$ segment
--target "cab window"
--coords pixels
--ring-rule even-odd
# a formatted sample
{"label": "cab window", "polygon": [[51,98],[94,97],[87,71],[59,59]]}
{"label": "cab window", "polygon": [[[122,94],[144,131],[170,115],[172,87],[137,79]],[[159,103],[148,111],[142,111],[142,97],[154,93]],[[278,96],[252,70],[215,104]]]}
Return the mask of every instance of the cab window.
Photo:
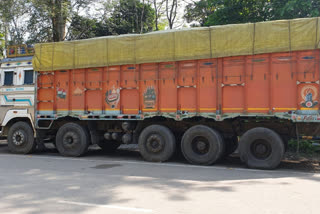
{"label": "cab window", "polygon": [[24,83],[25,85],[29,85],[33,84],[34,80],[33,82],[34,76],[34,71],[32,70],[26,70],[28,71],[24,71]]}
{"label": "cab window", "polygon": [[12,71],[5,71],[4,74],[4,84],[5,86],[9,86],[13,85],[13,80],[14,72]]}

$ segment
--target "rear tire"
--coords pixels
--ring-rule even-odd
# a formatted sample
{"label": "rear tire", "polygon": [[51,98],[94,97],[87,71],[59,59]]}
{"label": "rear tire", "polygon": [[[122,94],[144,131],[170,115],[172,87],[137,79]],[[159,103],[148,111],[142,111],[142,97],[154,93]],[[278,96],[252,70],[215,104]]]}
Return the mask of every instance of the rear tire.
{"label": "rear tire", "polygon": [[209,127],[202,125],[197,125],[192,127],[186,131],[182,138],[181,147],[182,152],[184,156],[189,162],[193,164],[206,165],[211,165],[217,161],[223,156],[224,152],[224,147],[225,147],[222,136],[216,131]]}
{"label": "rear tire", "polygon": [[17,122],[10,127],[8,134],[8,146],[9,150],[13,153],[20,154],[28,154],[33,153],[36,147],[36,143],[34,137],[34,133],[32,128],[28,123],[24,122]]}
{"label": "rear tire", "polygon": [[138,141],[140,153],[143,157],[145,160],[153,162],[163,162],[169,160],[173,155],[175,151],[176,147],[175,137],[174,136],[172,132],[167,127],[160,125],[151,125],[147,127],[146,127],[141,133],[139,137],[139,141]]}
{"label": "rear tire", "polygon": [[86,129],[80,125],[75,123],[68,123],[64,125],[58,130],[56,137],[56,147],[60,154],[64,156],[74,157],[78,157],[83,155],[88,151],[89,141],[89,135]]}
{"label": "rear tire", "polygon": [[98,145],[104,152],[109,153],[113,153],[118,149],[121,144],[119,142],[115,141],[110,141],[104,140],[100,142],[99,141]]}
{"label": "rear tire", "polygon": [[272,130],[265,128],[253,128],[245,133],[241,138],[239,145],[240,157],[242,161],[246,163],[249,168],[264,169],[275,169],[280,163],[283,157],[285,151],[285,147],[283,141],[280,136]]}

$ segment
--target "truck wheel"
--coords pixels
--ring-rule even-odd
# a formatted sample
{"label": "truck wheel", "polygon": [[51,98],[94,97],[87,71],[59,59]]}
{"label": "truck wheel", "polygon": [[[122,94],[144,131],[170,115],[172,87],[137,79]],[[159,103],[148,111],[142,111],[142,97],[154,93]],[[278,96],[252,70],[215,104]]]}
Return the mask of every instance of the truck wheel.
{"label": "truck wheel", "polygon": [[20,154],[28,154],[34,152],[34,151],[36,147],[36,143],[34,137],[34,133],[32,128],[28,123],[24,122],[18,122],[11,126],[9,130],[8,135],[8,146],[9,150],[13,153]]}
{"label": "truck wheel", "polygon": [[89,144],[89,135],[86,129],[80,125],[75,123],[68,123],[64,125],[58,130],[56,137],[56,147],[60,154],[64,156],[75,157],[77,157],[81,156],[87,152]]}
{"label": "truck wheel", "polygon": [[119,147],[121,144],[119,142],[115,141],[112,141],[104,140],[100,142],[99,141],[98,145],[104,152],[108,153],[112,153],[116,151]]}
{"label": "truck wheel", "polygon": [[238,147],[238,138],[237,136],[233,136],[229,138],[225,138],[224,140],[225,144],[226,149],[225,147],[224,157],[226,157],[234,153]]}
{"label": "truck wheel", "polygon": [[181,144],[181,149],[184,156],[190,163],[195,164],[206,165],[210,165],[214,163],[221,158],[224,153],[224,144],[223,139],[220,134],[216,131],[206,126],[202,125],[196,125],[187,130],[183,136]]}
{"label": "truck wheel", "polygon": [[138,141],[140,153],[143,157],[145,160],[155,162],[163,162],[169,160],[173,155],[175,151],[176,145],[175,138],[173,134],[167,127],[160,125],[152,125],[145,128],[140,135]]}
{"label": "truck wheel", "polygon": [[249,168],[266,169],[273,169],[277,167],[280,163],[284,154],[285,150],[284,144],[280,136],[275,132],[269,129],[265,128],[253,128],[245,133],[241,138],[239,145],[240,157],[242,161],[246,163]]}

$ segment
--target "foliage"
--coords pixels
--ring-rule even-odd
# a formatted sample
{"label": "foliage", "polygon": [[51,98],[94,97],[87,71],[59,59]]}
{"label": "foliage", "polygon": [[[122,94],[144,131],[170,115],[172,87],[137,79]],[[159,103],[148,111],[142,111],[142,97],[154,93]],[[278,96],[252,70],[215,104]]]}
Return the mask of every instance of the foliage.
{"label": "foliage", "polygon": [[161,17],[162,16],[164,12],[163,10],[163,6],[166,1],[167,0],[152,0],[153,7],[155,14],[155,30],[157,31],[161,29],[161,25],[160,21]]}
{"label": "foliage", "polygon": [[147,2],[136,0],[121,0],[117,2],[114,1],[104,5],[103,13],[104,17],[99,20],[95,18],[89,18],[81,16],[75,16],[72,21],[69,30],[70,36],[67,38],[71,40],[76,39],[82,39],[102,36],[111,35],[116,35],[132,33],[145,33],[153,30],[155,26],[155,12],[150,3],[146,1]]}
{"label": "foliage", "polygon": [[[311,143],[313,143],[313,141],[307,140],[300,140],[299,148],[299,152],[307,154],[312,154],[318,151],[319,149]],[[297,150],[298,145],[298,141],[296,140],[290,140],[288,144],[288,151],[292,152],[296,152]]]}
{"label": "foliage", "polygon": [[316,17],[320,15],[320,0],[302,0],[304,1],[298,0],[283,0],[279,1],[271,0],[272,4],[273,12],[271,19],[288,19],[297,18],[312,17]]}
{"label": "foliage", "polygon": [[[4,40],[3,37],[4,39],[4,34],[0,32],[0,60],[3,56],[4,46]],[[1,25],[0,28],[1,30]]]}
{"label": "foliage", "polygon": [[208,17],[212,14],[213,14],[217,6],[210,1],[204,0],[199,0],[201,1],[191,3],[186,6],[184,17],[188,23],[195,22],[199,23],[201,25],[199,26],[204,26],[207,21]]}
{"label": "foliage", "polygon": [[60,41],[64,40],[67,36],[68,32],[66,29],[68,28],[67,23],[72,21],[75,16],[76,18],[81,9],[85,8],[95,0],[28,0],[30,3],[30,19],[28,23],[28,27],[30,34],[29,42],[33,43],[37,42]]}
{"label": "foliage", "polygon": [[194,2],[187,5],[185,15],[186,20],[190,23],[194,21],[197,22],[201,26],[206,26],[227,24],[231,24],[264,21],[270,20],[287,19],[307,17],[314,17],[320,15],[320,0],[303,0],[305,1],[297,0],[257,0],[253,1],[249,0],[201,0],[198,2]]}
{"label": "foliage", "polygon": [[[170,28],[177,27],[177,20],[180,16],[179,11],[183,2],[190,2],[186,7],[184,16],[185,20],[193,26],[205,26],[240,23],[255,22],[269,20],[285,19],[320,16],[320,0],[233,0],[8,0],[4,1],[0,1],[0,23],[7,40],[5,43],[10,44],[48,42],[90,38],[100,36],[125,34],[130,33],[144,33],[156,30],[162,30],[168,27]],[[89,10],[95,10],[95,16],[90,15]],[[95,7],[95,3],[103,6]]]}
{"label": "foliage", "polygon": [[148,32],[153,30],[154,26],[155,15],[155,11],[149,3],[145,3],[138,0],[120,0],[118,4],[114,6],[111,16],[108,20],[105,20],[105,24],[110,24],[110,30],[113,34],[120,35],[118,34],[137,33],[143,33]]}
{"label": "foliage", "polygon": [[4,31],[11,42],[10,43],[16,44],[23,43],[25,34],[28,30],[28,29],[25,24],[25,20],[27,17],[29,13],[29,4],[27,1],[23,0],[8,0],[6,1],[0,1],[0,20],[2,24]]}
{"label": "foliage", "polygon": [[70,40],[74,40],[83,39],[92,38],[99,35],[98,31],[102,29],[100,25],[99,27],[99,23],[96,19],[92,19],[85,17],[77,15],[72,19],[71,25],[70,23],[69,34],[70,34],[68,39]]}

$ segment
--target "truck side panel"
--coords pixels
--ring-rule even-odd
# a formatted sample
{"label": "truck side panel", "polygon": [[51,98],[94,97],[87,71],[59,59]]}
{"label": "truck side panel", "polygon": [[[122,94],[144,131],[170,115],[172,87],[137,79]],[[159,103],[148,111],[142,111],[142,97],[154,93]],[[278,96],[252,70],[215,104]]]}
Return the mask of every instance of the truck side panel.
{"label": "truck side panel", "polygon": [[92,116],[109,119],[126,117],[135,119],[156,116],[170,117],[178,120],[194,116],[203,116],[216,119],[227,118],[242,115],[288,115],[288,112],[298,110],[306,111],[319,110],[319,50],[314,51],[303,51],[220,58],[216,59],[181,61],[177,62],[155,63],[136,65],[130,65],[83,69],[54,71],[54,75],[44,74],[38,76],[38,94],[38,114],[43,115],[73,116],[82,117]]}

